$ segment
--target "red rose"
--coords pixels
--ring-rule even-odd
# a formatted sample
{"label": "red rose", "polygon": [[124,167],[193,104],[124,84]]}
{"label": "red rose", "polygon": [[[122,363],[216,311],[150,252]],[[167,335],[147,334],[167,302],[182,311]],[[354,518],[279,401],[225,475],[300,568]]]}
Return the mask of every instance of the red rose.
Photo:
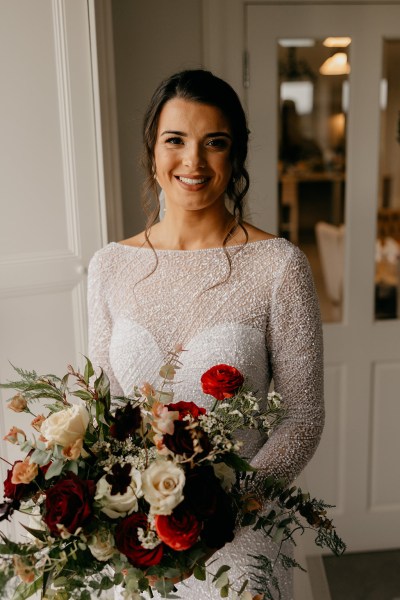
{"label": "red rose", "polygon": [[236,368],[224,364],[220,364],[211,368],[202,375],[201,381],[203,392],[212,396],[218,400],[222,400],[226,398],[232,397],[243,384],[244,378],[242,374]]}
{"label": "red rose", "polygon": [[183,420],[187,415],[191,415],[196,421],[200,415],[204,415],[206,413],[206,409],[198,406],[193,402],[180,401],[180,402],[168,404],[167,407],[169,411],[179,411],[179,420]]}
{"label": "red rose", "polygon": [[115,533],[115,541],[117,549],[126,556],[131,564],[136,567],[149,567],[158,564],[162,559],[164,547],[161,543],[153,549],[147,549],[142,546],[138,538],[138,528],[142,528],[145,532],[148,528],[148,522],[146,516],[141,513],[135,513],[123,519],[117,526]]}
{"label": "red rose", "polygon": [[59,481],[46,491],[45,512],[44,520],[53,535],[60,535],[60,530],[58,525],[64,526],[70,533],[74,533],[78,527],[82,526],[92,513],[92,504],[96,486],[95,482],[91,480],[82,480],[73,473],[69,473],[65,478]]}
{"label": "red rose", "polygon": [[161,540],[168,546],[177,551],[183,551],[188,549],[196,543],[202,528],[202,524],[189,510],[187,506],[183,503],[173,510],[172,515],[155,515],[155,521],[156,531]]}

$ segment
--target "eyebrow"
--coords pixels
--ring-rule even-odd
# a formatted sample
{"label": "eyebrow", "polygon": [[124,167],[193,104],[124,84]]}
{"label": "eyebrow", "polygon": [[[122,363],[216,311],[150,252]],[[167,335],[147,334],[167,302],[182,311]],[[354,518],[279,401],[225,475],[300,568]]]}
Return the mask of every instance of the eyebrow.
{"label": "eyebrow", "polygon": [[[230,134],[226,132],[222,132],[218,131],[216,132],[212,132],[205,134],[204,138],[215,137],[225,137],[229,139],[232,139]],[[178,135],[183,137],[187,137],[187,135],[185,132],[173,130],[166,130],[161,133],[161,135],[169,135],[173,134],[174,135]]]}

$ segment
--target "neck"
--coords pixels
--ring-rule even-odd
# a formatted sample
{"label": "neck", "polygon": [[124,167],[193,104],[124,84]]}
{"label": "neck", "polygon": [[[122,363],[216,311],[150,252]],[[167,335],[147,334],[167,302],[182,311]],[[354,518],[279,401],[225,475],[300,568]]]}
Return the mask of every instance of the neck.
{"label": "neck", "polygon": [[217,247],[222,246],[225,239],[234,224],[234,220],[232,215],[224,205],[209,208],[203,211],[199,210],[180,210],[175,207],[168,207],[161,221],[151,229],[150,236],[151,242],[158,248],[182,250],[190,250]]}

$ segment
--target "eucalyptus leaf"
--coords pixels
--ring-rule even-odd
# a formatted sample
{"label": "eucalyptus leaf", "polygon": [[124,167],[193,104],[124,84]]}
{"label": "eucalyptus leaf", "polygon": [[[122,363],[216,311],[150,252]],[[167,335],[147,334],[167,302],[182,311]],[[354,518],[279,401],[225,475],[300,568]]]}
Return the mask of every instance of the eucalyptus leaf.
{"label": "eucalyptus leaf", "polygon": [[220,590],[224,587],[228,585],[229,585],[229,580],[228,575],[226,571],[225,571],[219,575],[220,576],[214,579],[214,584],[216,588]]}
{"label": "eucalyptus leaf", "polygon": [[51,465],[47,471],[45,475],[45,479],[48,480],[52,478],[53,477],[60,475],[63,469],[65,462],[62,460],[54,460]]}
{"label": "eucalyptus leaf", "polygon": [[196,565],[194,568],[193,573],[194,577],[199,580],[201,581],[205,581],[206,579],[206,572],[205,567],[200,565]]}

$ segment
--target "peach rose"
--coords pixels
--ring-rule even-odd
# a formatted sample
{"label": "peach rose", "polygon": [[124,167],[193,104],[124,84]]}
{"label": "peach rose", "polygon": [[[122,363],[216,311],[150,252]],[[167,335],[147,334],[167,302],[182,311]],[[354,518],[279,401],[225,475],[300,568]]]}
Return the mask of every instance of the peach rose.
{"label": "peach rose", "polygon": [[14,444],[18,442],[17,434],[22,434],[26,440],[26,434],[20,429],[14,426],[13,426],[8,433],[3,439],[10,442]]}
{"label": "peach rose", "polygon": [[82,453],[83,445],[83,439],[81,438],[79,439],[78,439],[71,445],[63,448],[62,453],[62,455],[66,458],[70,460],[77,460],[81,454]]}
{"label": "peach rose", "polygon": [[31,463],[29,458],[27,458],[23,461],[15,464],[13,470],[11,481],[12,484],[29,484],[37,476],[38,472],[38,465],[34,463]]}
{"label": "peach rose", "polygon": [[27,402],[25,398],[24,398],[22,394],[18,393],[11,400],[8,404],[8,408],[9,408],[15,412],[24,412],[27,407]]}
{"label": "peach rose", "polygon": [[33,428],[39,432],[40,432],[42,423],[47,419],[42,415],[38,415],[32,420],[31,425]]}
{"label": "peach rose", "polygon": [[152,426],[154,431],[159,434],[163,434],[167,433],[171,435],[174,433],[174,421],[179,419],[179,411],[169,411],[167,406],[166,406],[160,402],[156,402],[153,404],[152,411],[153,417],[152,422]]}

